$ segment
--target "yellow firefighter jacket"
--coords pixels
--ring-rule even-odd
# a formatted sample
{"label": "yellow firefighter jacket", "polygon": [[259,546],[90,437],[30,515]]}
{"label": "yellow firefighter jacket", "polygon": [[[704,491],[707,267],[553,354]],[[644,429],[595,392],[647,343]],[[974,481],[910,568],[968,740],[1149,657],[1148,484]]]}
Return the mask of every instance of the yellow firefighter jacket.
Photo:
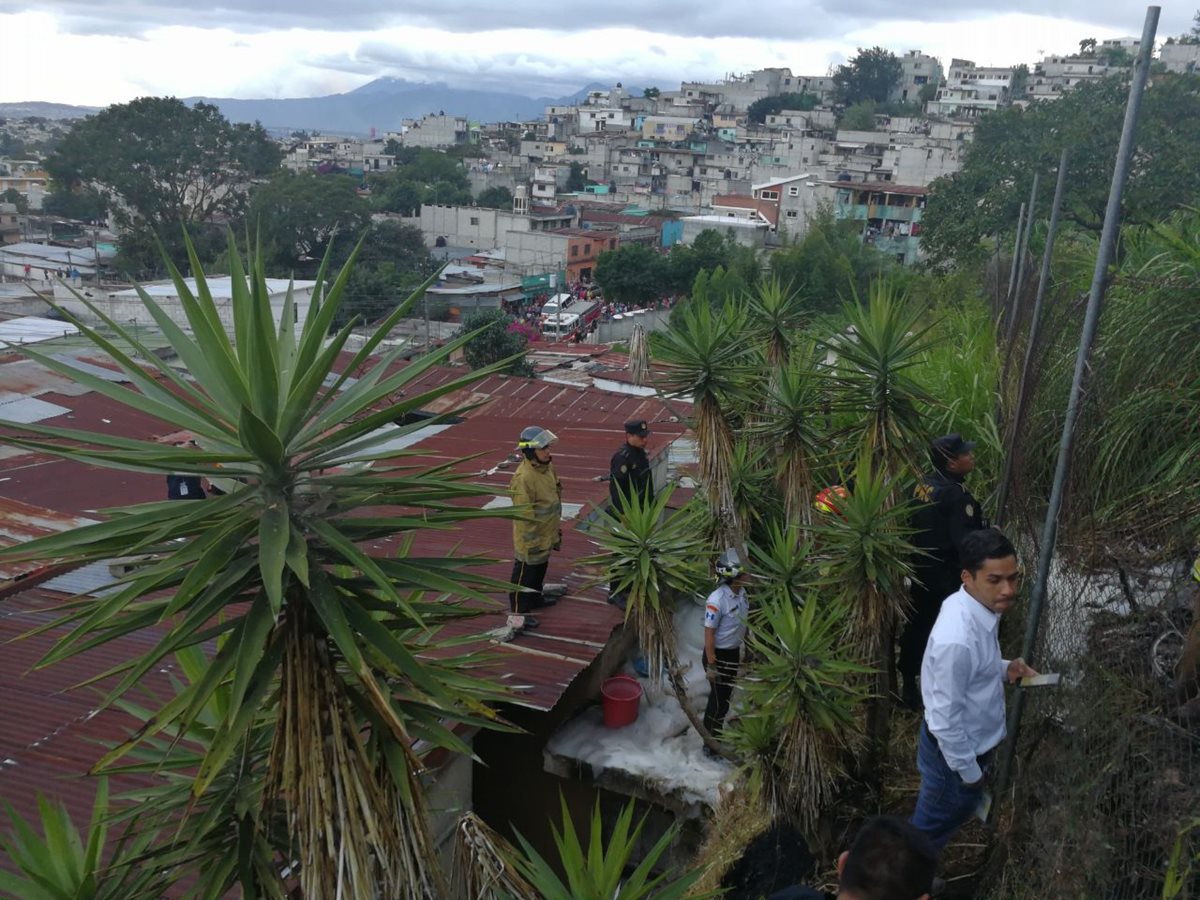
{"label": "yellow firefighter jacket", "polygon": [[517,560],[535,565],[547,562],[552,549],[556,549],[561,540],[560,520],[561,516],[561,483],[557,477],[552,463],[540,464],[536,460],[524,459],[514,474],[510,484],[514,505],[524,508],[522,517],[513,521],[514,556]]}

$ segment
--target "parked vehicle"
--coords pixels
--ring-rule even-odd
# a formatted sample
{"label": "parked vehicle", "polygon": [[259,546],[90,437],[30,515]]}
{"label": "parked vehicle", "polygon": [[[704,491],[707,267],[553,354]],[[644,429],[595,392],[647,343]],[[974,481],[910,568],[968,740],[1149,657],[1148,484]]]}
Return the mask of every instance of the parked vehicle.
{"label": "parked vehicle", "polygon": [[601,314],[601,304],[584,300],[574,304],[571,312],[558,312],[544,318],[541,327],[543,340],[561,342],[579,339],[591,331]]}
{"label": "parked vehicle", "polygon": [[541,308],[541,314],[543,318],[553,315],[565,312],[568,307],[572,306],[574,299],[570,293],[558,293],[549,298]]}

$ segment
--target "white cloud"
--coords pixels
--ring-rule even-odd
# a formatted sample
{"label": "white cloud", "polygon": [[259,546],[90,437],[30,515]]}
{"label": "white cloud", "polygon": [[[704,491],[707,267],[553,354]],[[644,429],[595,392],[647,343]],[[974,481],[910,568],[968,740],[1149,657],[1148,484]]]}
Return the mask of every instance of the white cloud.
{"label": "white cloud", "polygon": [[[619,0],[604,9],[605,28],[560,0],[526,0],[503,8],[504,28],[488,27],[502,19],[497,7],[474,0],[421,6],[423,12],[354,0],[333,7],[310,0],[263,0],[219,11],[226,24],[217,28],[209,7],[184,9],[181,0],[148,5],[125,0],[50,0],[41,12],[0,13],[0,34],[19,37],[7,42],[0,100],[47,100],[98,106],[143,95],[262,97],[310,96],[347,91],[383,74],[468,87],[554,96],[572,92],[592,81],[677,87],[679,79],[704,80],[766,66],[788,66],[798,74],[818,74],[853,54],[855,47],[879,44],[899,53],[914,47],[941,57],[945,65],[956,55],[984,64],[1032,63],[1043,52],[1071,50],[1082,37],[1102,38],[1140,32],[1141,11],[1107,0],[1089,6],[1081,0],[1062,0],[1049,15],[973,8],[969,2],[945,9],[927,4],[919,9],[926,21],[886,19],[898,8],[881,0],[848,0],[834,13],[820,9],[833,0],[775,4],[758,16],[747,16],[741,4],[715,4],[688,17],[680,0],[656,4]],[[1188,17],[1178,12],[1159,27],[1162,37],[1185,30]],[[323,11],[337,8],[338,22],[322,20]],[[1014,6],[1033,7],[1033,0],[1022,0]]]}

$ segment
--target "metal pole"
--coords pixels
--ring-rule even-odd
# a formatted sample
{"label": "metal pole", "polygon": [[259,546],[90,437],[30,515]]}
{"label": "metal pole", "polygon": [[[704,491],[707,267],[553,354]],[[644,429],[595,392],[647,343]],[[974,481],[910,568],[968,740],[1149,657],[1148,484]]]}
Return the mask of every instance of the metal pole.
{"label": "metal pole", "polygon": [[[1102,230],[1063,428],[1053,485],[1040,541],[1037,573],[1032,589],[1022,652],[1027,662],[1033,658],[1055,547],[1058,523],[1071,459],[1075,428],[1081,403],[1084,376],[1089,363],[1107,285],[1107,271],[1113,255],[1118,234],[1121,201],[1133,154],[1135,136],[1161,8],[1149,5],[1133,74]],[[1024,694],[1018,691],[1009,717],[1008,728],[1009,739],[1003,753],[997,779],[997,797],[1007,790],[1024,704]]]}
{"label": "metal pole", "polygon": [[1016,334],[1020,311],[1023,290],[1026,258],[1035,214],[1040,173],[1034,172],[1025,225],[1019,246],[1016,277],[1009,310],[1005,341],[1005,354],[1000,383],[1001,391],[1005,386],[1012,356],[1013,344]]}
{"label": "metal pole", "polygon": [[[1008,433],[1012,437],[1020,433],[1023,423],[1029,380],[1033,358],[1038,337],[1046,287],[1049,280],[1053,253],[1064,191],[1069,151],[1065,147],[1061,154],[1046,241],[1022,370],[1018,386],[1017,398]],[[1014,470],[1014,455],[1011,450],[1013,440],[1007,441],[1010,451],[1005,457],[998,493],[995,519],[997,527],[1004,528],[1007,516],[1007,502]]]}
{"label": "metal pole", "polygon": [[1010,267],[1010,280],[1003,307],[998,318],[1002,321],[1008,313],[1015,287],[1018,263],[1018,257],[1025,219],[1026,207],[1024,201],[1020,207],[1017,225],[1014,240],[1013,255]]}

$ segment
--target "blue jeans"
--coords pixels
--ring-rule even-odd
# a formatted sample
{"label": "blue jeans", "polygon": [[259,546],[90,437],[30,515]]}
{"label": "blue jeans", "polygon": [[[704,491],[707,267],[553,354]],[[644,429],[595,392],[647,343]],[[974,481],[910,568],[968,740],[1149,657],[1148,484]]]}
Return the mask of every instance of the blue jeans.
{"label": "blue jeans", "polygon": [[917,764],[921,779],[916,808],[910,821],[919,830],[926,834],[939,852],[970,819],[981,801],[985,783],[993,762],[994,748],[976,759],[985,776],[977,784],[970,786],[964,784],[959,774],[948,766],[935,740],[922,721],[918,747]]}

